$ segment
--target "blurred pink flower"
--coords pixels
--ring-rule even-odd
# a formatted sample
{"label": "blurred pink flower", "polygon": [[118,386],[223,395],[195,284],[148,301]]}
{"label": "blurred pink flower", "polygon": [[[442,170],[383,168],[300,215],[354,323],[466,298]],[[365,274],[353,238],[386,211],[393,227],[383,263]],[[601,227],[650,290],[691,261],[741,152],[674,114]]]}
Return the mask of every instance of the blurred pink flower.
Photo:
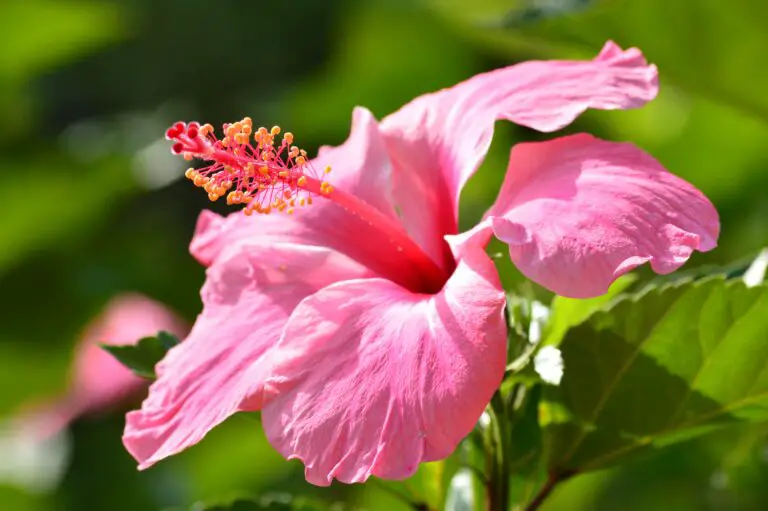
{"label": "blurred pink flower", "polygon": [[185,335],[189,329],[171,312],[161,304],[138,294],[123,294],[111,300],[97,319],[86,328],[77,346],[71,371],[71,379],[65,394],[51,402],[35,405],[22,414],[20,420],[42,437],[51,436],[67,426],[71,420],[83,415],[96,414],[114,408],[134,397],[148,385],[147,381],[136,376],[100,347],[101,343],[118,345],[132,344],[144,337],[154,335],[163,330],[179,336]]}
{"label": "blurred pink flower", "polygon": [[[246,203],[246,211],[225,218],[203,212],[190,250],[208,269],[202,296],[204,308],[187,340],[169,352],[141,410],[129,413],[123,442],[144,468],[199,441],[212,428],[236,412],[260,410],[268,439],[285,457],[303,460],[309,482],[325,486],[333,480],[360,482],[372,475],[399,480],[413,474],[420,462],[446,458],[474,426],[503,376],[506,359],[505,295],[485,246],[492,234],[509,244],[511,258],[526,275],[559,293],[571,296],[601,295],[616,277],[645,261],[662,274],[680,266],[694,250],[713,249],[719,228],[716,210],[699,191],[665,171],[655,160],[634,146],[601,141],[584,134],[515,146],[498,199],[478,227],[458,236],[458,202],[461,189],[476,170],[490,146],[495,120],[506,119],[544,132],[563,128],[587,108],[615,109],[639,107],[657,95],[657,73],[636,48],[624,51],[610,42],[593,61],[527,62],[474,77],[454,87],[423,96],[378,123],[366,109],[356,108],[350,138],[338,148],[322,148],[316,160],[307,164],[288,133],[278,147],[273,140],[280,130],[258,130],[252,147],[250,119],[225,127],[225,140],[216,140],[209,126],[178,123],[168,131],[175,152],[209,161],[210,167],[186,173],[215,200],[234,187],[227,202]],[[333,186],[319,180],[313,168],[334,168]],[[253,220],[247,214],[287,209],[292,215],[271,214]]]}

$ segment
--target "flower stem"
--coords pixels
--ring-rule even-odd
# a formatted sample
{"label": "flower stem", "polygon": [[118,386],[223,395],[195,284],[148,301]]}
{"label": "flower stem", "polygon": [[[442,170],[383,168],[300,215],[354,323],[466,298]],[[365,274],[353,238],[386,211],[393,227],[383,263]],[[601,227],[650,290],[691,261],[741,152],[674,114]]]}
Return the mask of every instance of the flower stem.
{"label": "flower stem", "polygon": [[555,477],[550,476],[545,484],[534,498],[528,505],[525,509],[525,511],[534,511],[539,509],[539,508],[552,491],[556,485],[558,481]]}
{"label": "flower stem", "polygon": [[509,435],[507,429],[508,424],[507,407],[501,395],[498,391],[493,397],[488,410],[491,417],[490,423],[486,431],[485,442],[487,471],[488,476],[486,485],[487,491],[487,511],[508,511],[509,507],[510,490],[509,485],[510,477],[509,454]]}
{"label": "flower stem", "polygon": [[559,483],[564,481],[574,475],[577,472],[573,471],[572,472],[556,473],[550,473],[546,482],[534,498],[525,509],[525,511],[534,511],[538,510],[545,500]]}

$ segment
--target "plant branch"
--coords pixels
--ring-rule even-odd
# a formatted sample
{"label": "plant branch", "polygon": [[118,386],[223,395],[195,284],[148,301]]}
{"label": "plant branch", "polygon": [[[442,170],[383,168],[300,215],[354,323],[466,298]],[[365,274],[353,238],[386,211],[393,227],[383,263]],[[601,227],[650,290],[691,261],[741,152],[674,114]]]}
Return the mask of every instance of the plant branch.
{"label": "plant branch", "polygon": [[525,509],[525,511],[537,511],[543,503],[559,483],[571,477],[576,472],[568,472],[556,474],[551,472],[545,484]]}

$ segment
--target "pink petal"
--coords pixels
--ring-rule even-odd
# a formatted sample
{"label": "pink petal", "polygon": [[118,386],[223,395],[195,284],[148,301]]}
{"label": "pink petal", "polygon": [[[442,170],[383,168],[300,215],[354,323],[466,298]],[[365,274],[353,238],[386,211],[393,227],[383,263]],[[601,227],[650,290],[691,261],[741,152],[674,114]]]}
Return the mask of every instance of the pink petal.
{"label": "pink petal", "polygon": [[297,458],[305,462],[307,481],[319,485],[329,485],[334,478],[347,483],[364,481],[371,475],[397,480],[413,475],[420,462],[443,459],[471,431],[502,378],[505,366],[506,328],[503,316],[505,298],[492,263],[481,247],[466,251],[453,276],[438,295],[417,295],[381,278],[335,283],[304,300],[293,313],[279,347],[270,355],[274,361],[270,379],[280,395],[263,409],[263,423],[270,442],[288,459]]}
{"label": "pink petal", "polygon": [[711,202],[690,184],[666,171],[655,159],[632,144],[603,141],[585,133],[543,142],[518,144],[512,150],[506,179],[495,204],[477,230],[492,229],[497,238],[509,244],[511,259],[527,277],[563,296],[583,298],[604,294],[612,282],[621,275],[646,262],[659,274],[670,273],[684,264],[694,250],[707,251],[715,248],[719,230],[718,214]]}
{"label": "pink petal", "polygon": [[610,41],[593,61],[530,61],[476,76],[451,88],[418,98],[383,120],[380,126],[395,167],[394,194],[409,232],[434,259],[449,264],[450,254],[443,242],[443,235],[457,233],[458,200],[461,189],[482,161],[490,145],[495,120],[504,119],[542,131],[554,131],[567,125],[588,108],[611,109],[636,108],[654,98],[657,92],[657,71],[655,66],[648,65],[641,52],[635,48],[624,51]]}
{"label": "pink petal", "polygon": [[206,282],[202,290],[204,308],[187,339],[171,350],[157,368],[158,377],[141,409],[128,414],[124,438],[125,445],[143,469],[200,441],[208,431],[236,412],[261,409],[266,392],[260,363],[279,338],[286,322],[294,308],[304,297],[337,280],[369,275],[360,266],[345,257],[327,249],[286,244],[257,245],[251,242],[222,251],[208,270]]}
{"label": "pink petal", "polygon": [[[209,265],[225,247],[239,243],[247,243],[255,239],[264,242],[270,240],[328,247],[351,257],[380,275],[403,284],[419,280],[420,276],[407,262],[396,245],[389,243],[366,221],[324,198],[316,197],[312,206],[297,208],[293,215],[278,214],[246,216],[241,211],[224,218],[208,211],[201,214],[190,249],[192,254],[203,264]],[[383,213],[396,228],[403,229],[393,207],[390,195],[391,187],[390,162],[375,119],[369,111],[363,108],[355,108],[351,135],[344,144],[335,148],[323,147],[311,165],[321,174],[326,166],[332,166],[332,173],[325,177],[334,187],[354,195]]]}

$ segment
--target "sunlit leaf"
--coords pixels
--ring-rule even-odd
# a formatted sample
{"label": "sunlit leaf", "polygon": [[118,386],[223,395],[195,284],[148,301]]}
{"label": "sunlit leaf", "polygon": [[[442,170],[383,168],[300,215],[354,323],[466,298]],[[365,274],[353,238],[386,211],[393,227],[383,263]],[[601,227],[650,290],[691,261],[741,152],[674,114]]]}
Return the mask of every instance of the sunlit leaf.
{"label": "sunlit leaf", "polygon": [[591,299],[576,299],[557,296],[552,300],[550,311],[551,315],[546,327],[543,345],[557,345],[569,328],[581,323],[599,310],[605,307],[617,298],[637,280],[636,275],[630,274],[622,277],[613,283],[606,294]]}
{"label": "sunlit leaf", "polygon": [[632,298],[625,298],[606,311],[597,312],[584,323],[568,331],[560,345],[564,357],[565,373],[560,387],[547,387],[541,410],[542,425],[548,447],[550,468],[555,472],[593,470],[615,463],[646,447],[667,445],[727,424],[768,421],[768,286],[746,287],[741,280],[709,279],[649,290]]}

